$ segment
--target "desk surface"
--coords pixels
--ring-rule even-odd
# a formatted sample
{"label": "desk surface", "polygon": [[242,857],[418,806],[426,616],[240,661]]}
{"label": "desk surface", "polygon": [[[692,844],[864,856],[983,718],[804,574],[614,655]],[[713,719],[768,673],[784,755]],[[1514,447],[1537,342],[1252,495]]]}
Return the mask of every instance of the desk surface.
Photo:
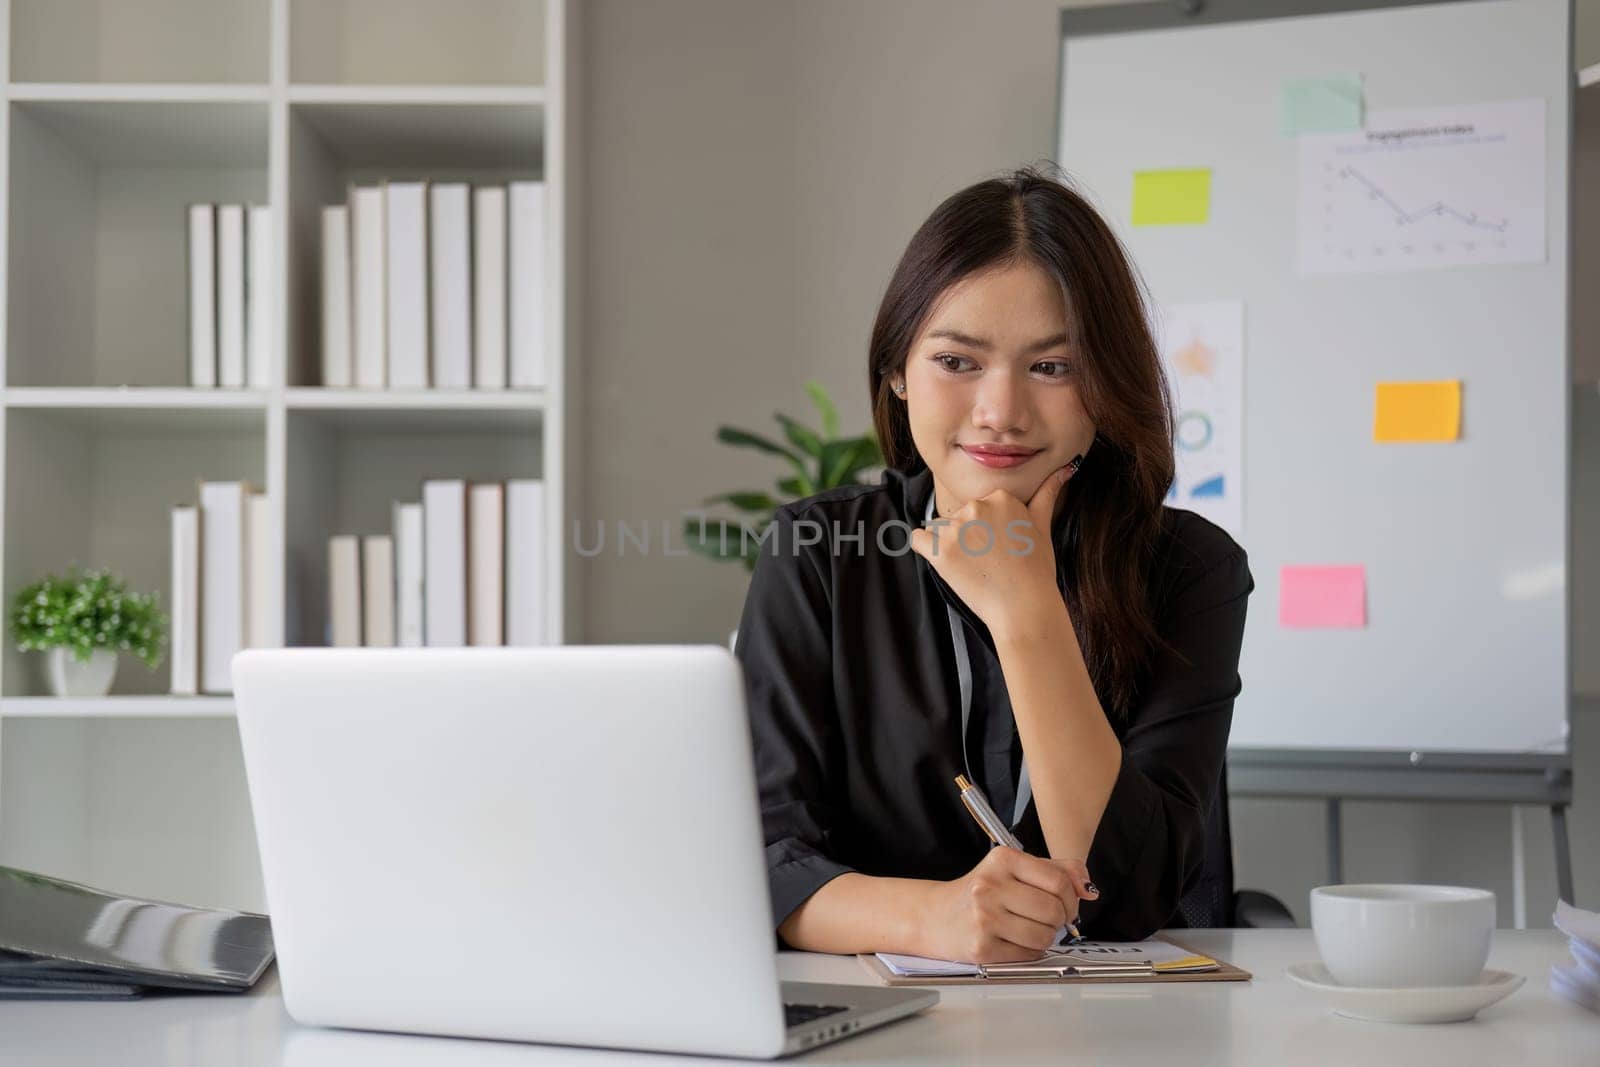
{"label": "desk surface", "polygon": [[[1233,961],[1256,975],[1254,982],[1059,986],[942,987],[940,1004],[920,1016],[826,1047],[796,1061],[923,1065],[1066,1062],[1169,1066],[1179,1048],[1184,1062],[1209,1064],[1386,1063],[1417,1067],[1538,1063],[1546,1067],[1600,1063],[1600,1018],[1559,998],[1548,989],[1549,965],[1569,959],[1563,938],[1554,931],[1497,931],[1490,966],[1528,976],[1523,988],[1468,1023],[1436,1025],[1374,1024],[1335,1017],[1319,1000],[1284,976],[1284,967],[1317,956],[1309,930],[1182,931],[1186,944]],[[0,1003],[0,1059],[11,1062],[66,1064],[114,1062],[129,1067],[184,1067],[205,1064],[363,1067],[367,1064],[467,1067],[533,1064],[727,1064],[731,1061],[299,1028],[284,1012],[274,968],[248,996],[177,996],[126,1003]],[[855,958],[783,953],[780,968],[785,979],[870,984],[874,981]]]}

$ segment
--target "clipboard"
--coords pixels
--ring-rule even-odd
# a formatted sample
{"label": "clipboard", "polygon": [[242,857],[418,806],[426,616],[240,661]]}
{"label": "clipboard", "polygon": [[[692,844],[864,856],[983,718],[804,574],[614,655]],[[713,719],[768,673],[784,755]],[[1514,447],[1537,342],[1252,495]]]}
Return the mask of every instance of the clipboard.
{"label": "clipboard", "polygon": [[1197,952],[1169,937],[1158,937],[1163,941],[1185,951],[1215,960],[1218,969],[1210,971],[1125,974],[1103,973],[1042,976],[1038,975],[1016,976],[902,976],[894,974],[874,953],[859,954],[857,958],[885,986],[976,985],[998,986],[1043,983],[1059,984],[1090,983],[1104,984],[1117,983],[1233,982],[1253,980],[1251,973],[1215,956]]}

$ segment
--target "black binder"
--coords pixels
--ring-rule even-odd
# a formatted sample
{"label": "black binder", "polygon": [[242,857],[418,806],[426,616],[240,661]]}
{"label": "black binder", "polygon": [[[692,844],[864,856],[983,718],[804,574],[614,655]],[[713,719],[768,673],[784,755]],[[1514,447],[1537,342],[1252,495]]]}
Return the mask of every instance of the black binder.
{"label": "black binder", "polygon": [[274,952],[269,919],[265,915],[221,909],[194,907],[119,895],[36,873],[0,866],[0,999],[133,999],[150,989],[233,992],[249,989],[272,961]]}

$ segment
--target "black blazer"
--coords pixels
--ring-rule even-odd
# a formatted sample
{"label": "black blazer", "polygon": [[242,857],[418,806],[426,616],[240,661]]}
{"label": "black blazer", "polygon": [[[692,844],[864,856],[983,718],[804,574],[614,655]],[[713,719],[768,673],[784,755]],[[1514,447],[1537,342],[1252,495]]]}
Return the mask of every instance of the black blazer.
{"label": "black blazer", "polygon": [[[890,469],[880,485],[834,489],[780,508],[753,574],[737,637],[751,720],[774,919],[779,925],[817,889],[842,872],[943,880],[961,877],[982,859],[990,844],[960,802],[952,779],[963,770],[959,691],[946,603],[953,605],[982,641],[969,641],[975,673],[1002,678],[986,628],[908,544],[908,530],[922,523],[933,480],[925,468],[910,476]],[[1254,587],[1245,552],[1220,528],[1191,512],[1167,508],[1151,589],[1158,631],[1189,663],[1166,651],[1154,655],[1128,719],[1110,722],[1124,749],[1121,768],[1086,862],[1101,898],[1081,905],[1085,936],[1137,940],[1173,922],[1181,895],[1201,876],[1206,814],[1217,790],[1239,678],[1237,670],[1248,596]],[[1002,686],[974,687],[973,718],[1011,713]],[[1036,810],[1031,802],[1014,831],[1031,852],[1048,855]],[[1064,520],[1055,525],[1059,577],[1065,579]]]}

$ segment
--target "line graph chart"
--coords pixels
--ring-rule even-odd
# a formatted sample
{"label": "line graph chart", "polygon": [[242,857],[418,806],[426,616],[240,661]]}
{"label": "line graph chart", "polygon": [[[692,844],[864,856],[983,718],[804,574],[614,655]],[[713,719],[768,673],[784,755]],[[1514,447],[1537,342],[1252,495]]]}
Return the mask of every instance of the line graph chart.
{"label": "line graph chart", "polygon": [[1301,274],[1352,273],[1543,261],[1545,257],[1545,172],[1544,101],[1533,98],[1460,107],[1370,113],[1363,131],[1301,137],[1297,256]]}

